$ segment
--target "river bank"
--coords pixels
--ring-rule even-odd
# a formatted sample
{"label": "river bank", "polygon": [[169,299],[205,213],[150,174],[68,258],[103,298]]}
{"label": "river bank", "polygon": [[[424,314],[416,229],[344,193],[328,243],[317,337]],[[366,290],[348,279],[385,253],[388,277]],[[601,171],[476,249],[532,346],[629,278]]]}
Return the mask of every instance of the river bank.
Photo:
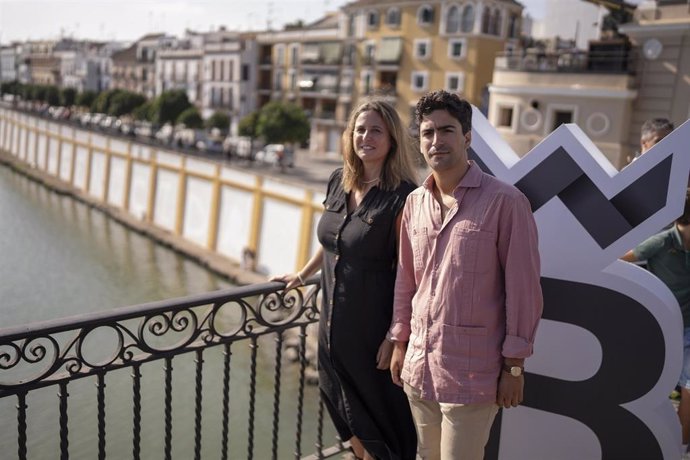
{"label": "river bank", "polygon": [[120,209],[93,198],[85,192],[37,168],[33,168],[5,151],[0,150],[0,163],[59,194],[69,196],[90,207],[103,213],[131,230],[150,238],[162,245],[189,258],[205,268],[237,285],[243,285],[266,282],[266,276],[242,268],[239,262],[230,259],[220,254],[212,252],[166,230],[135,218],[130,214]]}

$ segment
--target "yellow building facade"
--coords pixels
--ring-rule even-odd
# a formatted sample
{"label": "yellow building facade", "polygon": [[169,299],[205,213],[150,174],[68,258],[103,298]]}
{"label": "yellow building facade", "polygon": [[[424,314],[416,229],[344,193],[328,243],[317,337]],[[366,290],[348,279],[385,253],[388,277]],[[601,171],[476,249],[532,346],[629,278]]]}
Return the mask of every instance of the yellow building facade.
{"label": "yellow building facade", "polygon": [[488,86],[492,78],[494,61],[497,54],[513,47],[520,32],[522,5],[511,0],[427,1],[382,1],[362,0],[348,4],[342,8],[345,28],[345,41],[356,49],[357,58],[353,67],[355,99],[377,94],[393,102],[405,123],[412,122],[414,105],[423,94],[430,90],[443,89],[460,94],[478,107],[488,107]]}

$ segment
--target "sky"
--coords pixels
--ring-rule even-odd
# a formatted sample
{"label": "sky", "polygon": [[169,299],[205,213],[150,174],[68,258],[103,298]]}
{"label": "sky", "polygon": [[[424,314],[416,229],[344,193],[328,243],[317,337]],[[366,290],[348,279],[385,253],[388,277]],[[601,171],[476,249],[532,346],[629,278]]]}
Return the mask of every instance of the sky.
{"label": "sky", "polygon": [[[284,24],[301,19],[308,23],[319,18],[327,11],[335,11],[349,0],[139,0],[0,0],[0,43],[6,44],[14,40],[18,41],[72,37],[78,39],[113,40],[134,40],[150,32],[166,32],[180,36],[188,29],[204,32],[214,30],[223,25],[232,30],[265,30],[269,24],[274,29],[280,29]],[[547,0],[520,0],[532,17],[541,18]]]}

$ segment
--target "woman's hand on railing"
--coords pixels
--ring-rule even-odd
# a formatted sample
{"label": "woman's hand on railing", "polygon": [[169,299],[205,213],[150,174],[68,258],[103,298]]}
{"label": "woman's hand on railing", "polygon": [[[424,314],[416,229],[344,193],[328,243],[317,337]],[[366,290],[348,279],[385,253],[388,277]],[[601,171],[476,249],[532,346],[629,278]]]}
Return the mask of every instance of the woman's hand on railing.
{"label": "woman's hand on railing", "polygon": [[284,282],[286,285],[285,289],[287,290],[296,287],[304,285],[304,276],[303,278],[299,272],[297,273],[291,273],[279,275],[270,278],[270,281],[275,281]]}

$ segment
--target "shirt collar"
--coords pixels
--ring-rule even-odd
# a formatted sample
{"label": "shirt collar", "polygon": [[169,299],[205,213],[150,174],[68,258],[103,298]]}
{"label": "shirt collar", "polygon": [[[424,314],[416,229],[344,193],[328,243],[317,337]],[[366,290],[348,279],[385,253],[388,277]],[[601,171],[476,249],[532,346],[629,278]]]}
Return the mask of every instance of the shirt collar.
{"label": "shirt collar", "polygon": [[[463,176],[454,190],[454,194],[458,193],[459,189],[464,188],[473,188],[480,187],[483,173],[473,160],[468,160],[469,167],[464,176]],[[429,174],[422,184],[427,190],[432,191],[435,183],[433,174]]]}

